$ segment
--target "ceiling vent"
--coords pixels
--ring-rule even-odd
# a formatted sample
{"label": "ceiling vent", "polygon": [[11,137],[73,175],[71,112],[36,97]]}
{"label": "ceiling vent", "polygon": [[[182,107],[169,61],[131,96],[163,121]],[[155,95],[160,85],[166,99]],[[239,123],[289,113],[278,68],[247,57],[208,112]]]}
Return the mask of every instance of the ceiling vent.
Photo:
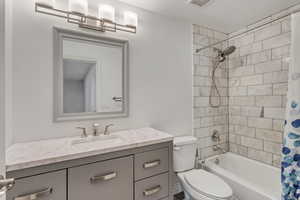
{"label": "ceiling vent", "polygon": [[208,3],[210,0],[188,0],[186,1],[190,4],[193,4],[201,7]]}

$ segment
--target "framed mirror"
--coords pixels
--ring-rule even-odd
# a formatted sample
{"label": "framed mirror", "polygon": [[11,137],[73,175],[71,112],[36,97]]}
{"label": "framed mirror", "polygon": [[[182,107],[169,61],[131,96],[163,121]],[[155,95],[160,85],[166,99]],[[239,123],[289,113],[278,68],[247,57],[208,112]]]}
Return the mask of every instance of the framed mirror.
{"label": "framed mirror", "polygon": [[128,41],[92,35],[85,33],[58,28],[54,27],[54,32],[54,121],[61,121],[82,120],[108,118],[119,117],[128,117]]}

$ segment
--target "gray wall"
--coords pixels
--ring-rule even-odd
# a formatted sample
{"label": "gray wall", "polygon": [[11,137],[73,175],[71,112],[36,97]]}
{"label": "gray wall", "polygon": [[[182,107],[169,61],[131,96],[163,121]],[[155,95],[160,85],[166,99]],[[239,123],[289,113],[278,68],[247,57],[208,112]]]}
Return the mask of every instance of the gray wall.
{"label": "gray wall", "polygon": [[[104,36],[117,37],[129,40],[130,46],[130,114],[129,118],[101,120],[100,124],[114,123],[116,129],[139,128],[137,127],[151,126],[175,135],[192,134],[192,29],[189,23],[177,19],[173,19],[122,4],[116,1],[110,1],[117,10],[131,10],[139,14],[139,25],[137,34],[119,33],[97,33]],[[13,9],[12,17],[9,19],[13,29],[12,40],[12,73],[11,77],[12,85],[12,118],[11,123],[13,138],[13,143],[75,135],[81,135],[75,128],[77,125],[90,127],[93,121],[58,123],[53,123],[53,94],[52,37],[52,27],[56,26],[73,29],[78,29],[76,25],[68,24],[62,19],[40,14],[34,13],[34,0],[21,1],[17,0],[12,0]]]}

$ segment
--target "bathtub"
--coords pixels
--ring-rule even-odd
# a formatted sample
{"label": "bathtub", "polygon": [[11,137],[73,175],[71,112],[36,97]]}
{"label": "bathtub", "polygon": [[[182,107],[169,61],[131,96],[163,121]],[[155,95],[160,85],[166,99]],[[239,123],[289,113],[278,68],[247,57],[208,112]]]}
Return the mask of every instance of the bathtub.
{"label": "bathtub", "polygon": [[[224,179],[232,188],[237,199],[242,200],[280,200],[281,193],[280,176],[280,169],[259,162],[231,153],[227,153],[222,155],[212,157],[206,160],[206,166],[209,171],[218,175]],[[216,159],[219,159],[219,164],[216,164]]]}

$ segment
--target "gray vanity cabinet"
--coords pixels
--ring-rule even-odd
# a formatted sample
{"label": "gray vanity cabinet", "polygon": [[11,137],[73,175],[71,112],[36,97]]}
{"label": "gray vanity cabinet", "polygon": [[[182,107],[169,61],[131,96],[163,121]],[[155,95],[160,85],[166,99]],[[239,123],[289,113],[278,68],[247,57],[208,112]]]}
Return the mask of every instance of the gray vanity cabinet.
{"label": "gray vanity cabinet", "polygon": [[68,196],[70,200],[133,200],[133,156],[127,157],[105,161],[87,165],[77,167],[68,169]]}
{"label": "gray vanity cabinet", "polygon": [[31,200],[35,199],[40,200],[67,200],[66,187],[67,183],[66,182],[66,170],[60,170],[62,171],[53,172],[20,179],[16,180],[15,186],[7,194],[7,200]]}
{"label": "gray vanity cabinet", "polygon": [[92,156],[71,160],[9,172],[6,177],[16,177],[16,184],[14,188],[8,192],[7,200],[173,200],[172,193],[173,183],[172,179],[173,175],[172,156],[173,145],[171,141],[152,145]]}

